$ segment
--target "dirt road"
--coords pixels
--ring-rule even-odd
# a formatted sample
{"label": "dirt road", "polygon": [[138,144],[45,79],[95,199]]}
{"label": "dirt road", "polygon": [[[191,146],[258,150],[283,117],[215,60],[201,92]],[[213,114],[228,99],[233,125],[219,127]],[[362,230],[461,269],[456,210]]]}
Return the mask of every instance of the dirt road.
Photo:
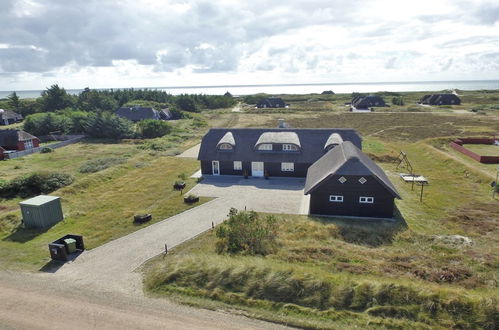
{"label": "dirt road", "polygon": [[25,274],[0,272],[0,329],[142,329],[150,330],[155,329],[280,329],[285,327],[239,316],[177,305],[161,299],[154,299],[141,296],[134,296],[117,293],[108,293],[104,294],[74,285],[53,281],[53,277],[48,274]]}

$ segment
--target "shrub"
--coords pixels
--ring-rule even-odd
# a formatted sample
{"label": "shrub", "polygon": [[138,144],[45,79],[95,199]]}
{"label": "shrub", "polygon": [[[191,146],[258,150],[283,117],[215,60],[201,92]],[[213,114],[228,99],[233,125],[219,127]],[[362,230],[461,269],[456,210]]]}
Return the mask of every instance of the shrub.
{"label": "shrub", "polygon": [[228,220],[217,228],[216,235],[219,239],[216,244],[216,248],[218,253],[226,252],[233,253],[241,252],[253,255],[257,254],[266,255],[274,250],[277,236],[277,226],[275,216],[268,216],[261,218],[255,211],[245,211],[239,212],[235,209],[231,208]]}
{"label": "shrub", "polygon": [[132,122],[128,120],[119,117],[113,114],[107,113],[90,114],[84,126],[86,134],[91,137],[101,138],[118,139],[128,138],[134,135]]}
{"label": "shrub", "polygon": [[38,113],[27,116],[24,122],[23,126],[24,130],[32,134],[37,136],[44,135],[48,135],[52,132],[57,132],[65,133],[69,132],[71,127],[71,123],[69,119],[64,115],[49,113]]}
{"label": "shrub", "polygon": [[141,121],[137,124],[137,134],[143,138],[154,138],[163,136],[167,134],[171,131],[171,126],[167,122],[159,120],[148,119]]}
{"label": "shrub", "polygon": [[402,96],[394,96],[392,100],[392,104],[401,106],[405,105],[405,104],[404,100]]}
{"label": "shrub", "polygon": [[18,196],[23,198],[52,192],[67,185],[71,184],[74,180],[72,176],[64,173],[34,173],[29,175],[15,178],[9,182],[0,185],[0,197],[7,198],[12,198]]}
{"label": "shrub", "polygon": [[122,158],[117,158],[110,157],[106,158],[101,158],[93,160],[88,161],[81,165],[79,171],[81,173],[94,173],[105,169],[115,165],[124,163],[126,159]]}
{"label": "shrub", "polygon": [[40,151],[40,153],[50,153],[54,151],[52,148],[48,147],[43,147]]}

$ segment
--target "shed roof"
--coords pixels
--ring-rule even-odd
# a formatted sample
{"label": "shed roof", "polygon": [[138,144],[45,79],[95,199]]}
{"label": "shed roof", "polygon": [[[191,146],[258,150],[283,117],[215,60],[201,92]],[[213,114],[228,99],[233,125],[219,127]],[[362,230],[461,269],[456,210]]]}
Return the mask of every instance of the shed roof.
{"label": "shed roof", "polygon": [[35,139],[39,139],[38,138],[24,131],[15,129],[9,129],[5,130],[0,130],[0,146],[11,146],[15,145],[20,141],[26,141]]}
{"label": "shed roof", "polygon": [[306,194],[310,193],[324,182],[330,177],[334,175],[339,175],[372,176],[392,194],[396,198],[401,198],[396,189],[384,172],[378,165],[352,143],[347,140],[331,150],[309,167],[307,174],[304,192]]}
{"label": "shed roof", "polygon": [[23,118],[23,116],[11,110],[0,109],[0,119],[7,119],[22,120]]}
{"label": "shed roof", "polygon": [[265,132],[261,134],[255,145],[256,146],[262,144],[271,143],[294,144],[301,148],[300,140],[298,136],[295,132],[291,131],[287,131],[285,132]]}
{"label": "shed roof", "polygon": [[54,196],[43,195],[39,195],[39,196],[34,197],[25,201],[20,202],[19,204],[33,206],[40,206],[52,201],[60,199],[60,197]]}

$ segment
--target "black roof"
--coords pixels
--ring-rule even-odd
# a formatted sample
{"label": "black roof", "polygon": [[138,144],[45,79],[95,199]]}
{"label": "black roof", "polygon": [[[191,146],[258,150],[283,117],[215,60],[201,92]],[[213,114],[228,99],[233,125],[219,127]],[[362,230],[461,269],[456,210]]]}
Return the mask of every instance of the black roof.
{"label": "black roof", "polygon": [[158,120],[161,119],[160,112],[150,107],[145,107],[135,106],[133,107],[122,107],[118,109],[115,113],[117,115],[125,118],[132,121],[138,121],[148,119],[154,119]]}
{"label": "black roof", "polygon": [[18,120],[22,120],[23,118],[23,116],[11,110],[8,110],[0,109],[0,120],[11,119]]}
{"label": "black roof", "polygon": [[304,193],[309,194],[317,187],[333,175],[341,175],[372,176],[391,193],[394,197],[401,198],[396,189],[384,172],[379,166],[350,141],[345,141],[328,152],[308,168],[305,186]]}
{"label": "black roof", "polygon": [[273,107],[271,108],[280,107],[285,107],[286,105],[284,101],[280,98],[276,97],[270,97],[261,100],[257,103],[257,107]]}
{"label": "black roof", "polygon": [[382,106],[386,106],[386,104],[384,100],[380,96],[374,95],[371,95],[367,96],[359,96],[355,97],[352,101],[352,105],[356,107],[357,108],[369,107]]}
{"label": "black roof", "polygon": [[12,146],[16,145],[20,141],[25,141],[34,139],[38,139],[38,138],[24,131],[15,129],[9,129],[5,130],[0,130],[0,146]]}
{"label": "black roof", "polygon": [[[203,137],[198,157],[199,160],[242,161],[287,162],[302,163],[312,163],[324,155],[325,151],[324,146],[333,133],[339,134],[344,141],[350,141],[359,148],[361,148],[361,138],[357,132],[353,129],[328,129],[324,128],[318,129],[269,128],[213,128]],[[276,143],[287,143],[282,138],[287,135],[294,136],[293,132],[298,136],[300,152],[290,151],[285,152],[277,151],[259,151],[254,148],[262,135],[266,138],[270,136],[276,136]],[[229,131],[234,139],[235,146],[232,151],[220,150],[217,147],[220,141]],[[294,137],[289,143],[297,145]],[[292,134],[281,134],[286,132]]]}
{"label": "black roof", "polygon": [[424,95],[421,99],[419,103],[423,104],[438,105],[457,105],[461,104],[461,100],[460,99],[457,95],[450,93],[446,93],[444,94],[436,94]]}

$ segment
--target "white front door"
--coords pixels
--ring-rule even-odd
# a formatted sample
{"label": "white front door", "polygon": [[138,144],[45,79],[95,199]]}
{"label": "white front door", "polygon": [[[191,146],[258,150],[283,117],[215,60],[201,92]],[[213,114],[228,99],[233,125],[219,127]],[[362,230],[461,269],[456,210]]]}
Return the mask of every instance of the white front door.
{"label": "white front door", "polygon": [[252,162],[251,164],[252,172],[252,176],[257,177],[263,177],[264,175],[264,163],[262,162]]}
{"label": "white front door", "polygon": [[212,171],[213,175],[220,175],[219,165],[219,161],[212,161]]}

